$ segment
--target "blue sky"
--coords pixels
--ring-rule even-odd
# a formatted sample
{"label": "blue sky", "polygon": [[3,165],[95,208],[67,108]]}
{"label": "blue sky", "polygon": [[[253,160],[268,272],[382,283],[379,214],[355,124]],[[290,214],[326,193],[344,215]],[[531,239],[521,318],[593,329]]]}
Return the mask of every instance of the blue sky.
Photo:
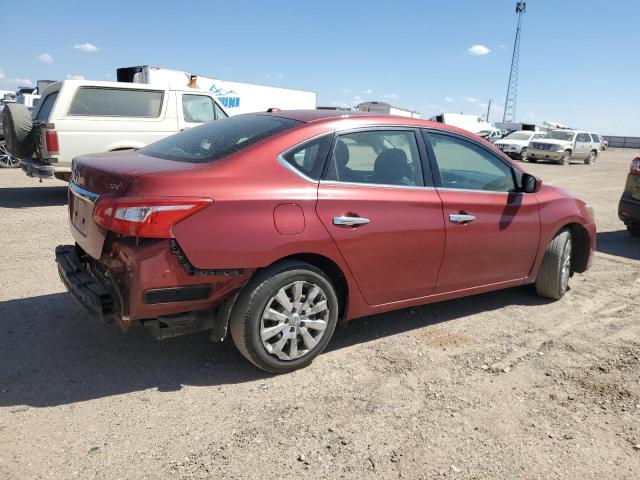
{"label": "blue sky", "polygon": [[[489,99],[495,101],[490,120],[501,120],[516,21],[515,0],[455,1],[286,1],[182,2],[140,1],[77,2],[61,0],[50,4],[21,0],[19,8],[7,8],[10,0],[1,0],[3,39],[14,39],[16,43],[4,46],[0,54],[0,89],[14,89],[18,79],[61,79],[76,75],[98,80],[114,79],[116,67],[148,64],[185,70],[214,77],[317,91],[319,105],[352,105],[364,100],[381,100],[420,111],[425,118],[438,111],[484,113]],[[606,134],[640,135],[640,27],[640,2],[632,0],[597,1],[593,0],[529,0],[522,38],[517,118],[523,121],[556,121]],[[490,52],[475,56],[467,50],[477,44]]]}

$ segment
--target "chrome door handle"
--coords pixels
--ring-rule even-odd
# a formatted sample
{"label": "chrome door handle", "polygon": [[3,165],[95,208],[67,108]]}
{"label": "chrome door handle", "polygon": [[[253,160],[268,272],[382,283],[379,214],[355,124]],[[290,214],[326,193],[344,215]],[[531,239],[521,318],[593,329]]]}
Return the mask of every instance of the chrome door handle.
{"label": "chrome door handle", "polygon": [[466,224],[471,222],[475,220],[476,218],[475,216],[467,214],[450,214],[449,216],[449,220],[453,223],[462,224]]}
{"label": "chrome door handle", "polygon": [[333,217],[333,224],[337,226],[350,226],[354,227],[356,226],[368,224],[370,221],[368,218],[344,216],[338,217]]}

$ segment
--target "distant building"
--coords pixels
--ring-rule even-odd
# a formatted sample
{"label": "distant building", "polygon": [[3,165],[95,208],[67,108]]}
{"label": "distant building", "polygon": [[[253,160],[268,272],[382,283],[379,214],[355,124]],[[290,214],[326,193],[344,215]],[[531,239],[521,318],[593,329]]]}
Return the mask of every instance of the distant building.
{"label": "distant building", "polygon": [[373,101],[371,102],[364,102],[359,104],[355,107],[358,111],[375,113],[385,115],[392,115],[413,118],[421,118],[420,113],[418,112],[393,106],[384,102],[377,102]]}

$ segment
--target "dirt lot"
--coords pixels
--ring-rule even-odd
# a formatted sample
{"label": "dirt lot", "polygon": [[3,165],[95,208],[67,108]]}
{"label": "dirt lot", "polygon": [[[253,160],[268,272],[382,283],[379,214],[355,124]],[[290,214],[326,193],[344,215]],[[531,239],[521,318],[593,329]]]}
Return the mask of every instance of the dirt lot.
{"label": "dirt lot", "polygon": [[0,265],[0,479],[68,478],[508,478],[638,478],[640,462],[640,240],[628,237],[615,213],[633,151],[613,150],[603,153],[596,166],[527,165],[529,171],[588,200],[594,206],[599,226],[598,251],[591,271],[573,278],[571,291],[558,303],[539,299],[530,288],[519,288],[353,321],[347,328],[337,331],[327,351],[307,369],[279,377],[265,375],[246,362],[228,341],[213,345],[204,334],[157,342],[141,331],[123,335],[113,327],[92,323],[60,285],[52,255],[55,245],[72,242],[66,226],[65,187],[60,181],[40,184],[16,171],[0,170],[0,225],[2,261]]}

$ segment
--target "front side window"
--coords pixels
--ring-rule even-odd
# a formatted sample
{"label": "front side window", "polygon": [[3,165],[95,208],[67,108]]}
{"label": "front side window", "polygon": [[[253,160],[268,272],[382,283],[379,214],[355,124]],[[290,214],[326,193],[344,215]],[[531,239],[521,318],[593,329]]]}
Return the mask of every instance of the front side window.
{"label": "front side window", "polygon": [[207,123],[216,120],[213,98],[203,95],[184,94],[182,97],[183,117],[185,122],[190,123]]}
{"label": "front side window", "polygon": [[582,142],[590,142],[590,140],[589,136],[585,133],[580,133],[579,135],[578,133],[577,141]]}
{"label": "front side window", "polygon": [[157,91],[133,89],[120,89],[101,87],[80,87],[70,108],[69,115],[102,116],[155,118],[160,116],[163,96],[163,91]]}
{"label": "front side window", "polygon": [[300,124],[301,122],[285,118],[265,115],[240,115],[208,123],[177,133],[149,145],[139,150],[143,154],[158,158],[193,163],[211,162],[232,154]]}
{"label": "front side window", "polygon": [[516,188],[512,168],[486,150],[472,142],[456,137],[435,133],[429,133],[428,137],[435,153],[435,157],[440,173],[443,188],[456,189],[507,192],[515,192]]}
{"label": "front side window", "polygon": [[591,136],[593,140],[594,143],[600,143],[601,141],[600,137],[596,134],[591,134]]}
{"label": "front side window", "polygon": [[308,141],[289,150],[283,157],[294,168],[308,177],[318,180],[321,176],[325,161],[331,145],[332,135],[323,135],[325,136]]}
{"label": "front side window", "polygon": [[340,135],[334,145],[326,176],[326,180],[353,183],[406,186],[423,186],[424,182],[416,137],[414,131],[374,130],[375,131],[359,132]]}
{"label": "front side window", "polygon": [[217,119],[227,118],[228,116],[223,110],[217,103],[214,103],[214,106],[216,118]]}

